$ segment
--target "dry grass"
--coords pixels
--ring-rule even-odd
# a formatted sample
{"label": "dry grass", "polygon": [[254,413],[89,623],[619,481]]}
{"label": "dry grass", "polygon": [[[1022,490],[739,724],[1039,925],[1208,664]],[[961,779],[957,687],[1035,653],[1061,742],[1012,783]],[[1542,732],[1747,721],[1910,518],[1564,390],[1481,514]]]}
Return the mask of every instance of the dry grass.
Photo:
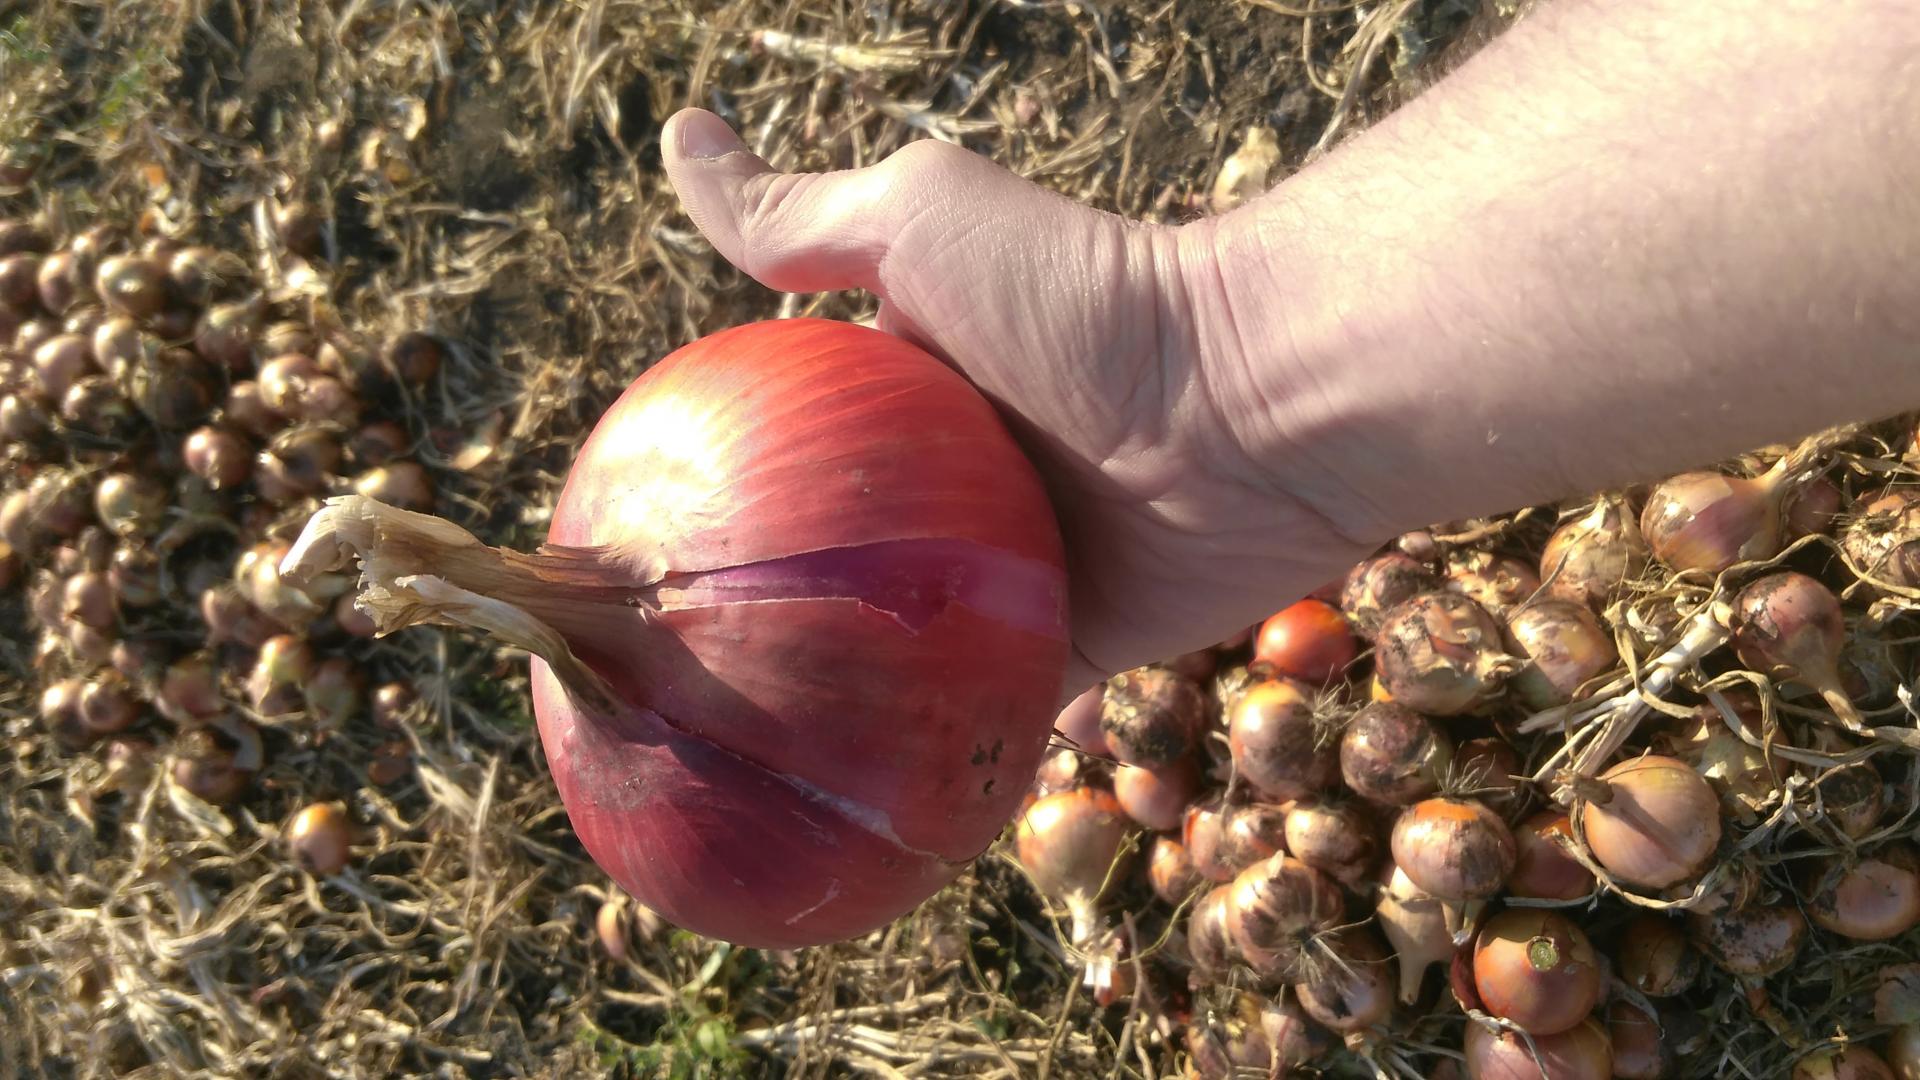
{"label": "dry grass", "polygon": [[[1216,171],[1255,123],[1277,131],[1282,175],[1428,81],[1472,12],[1466,0],[1205,0],[1096,3],[1041,0],[583,0],[521,4],[411,0],[297,4],[220,0],[82,5],[0,2],[0,138],[53,148],[35,197],[72,222],[161,214],[176,230],[252,255],[263,281],[371,342],[399,328],[427,327],[460,347],[445,378],[403,407],[444,496],[441,509],[492,542],[523,545],[539,532],[574,449],[608,401],[649,363],[692,337],[751,319],[800,314],[861,318],[872,303],[858,295],[775,296],[720,263],[683,217],[658,165],[657,131],[670,111],[689,102],[717,109],[777,166],[814,170],[865,164],[918,137],[954,140],[1074,199],[1135,217],[1173,221],[1201,214]],[[592,918],[608,887],[569,833],[528,717],[522,663],[466,641],[422,632],[359,649],[368,670],[420,686],[415,779],[386,790],[362,780],[377,732],[354,728],[324,741],[295,721],[270,731],[271,763],[254,795],[226,812],[178,796],[157,777],[113,806],[85,803],[90,762],[57,751],[33,726],[26,646],[2,648],[0,776],[0,1074],[41,1076],[980,1075],[1051,1077],[1171,1075],[1178,1065],[1149,1016],[1089,1003],[1038,900],[1006,861],[992,857],[908,919],[866,940],[791,955],[742,950],[662,929],[616,964],[595,943]],[[295,871],[278,845],[281,822],[315,798],[344,798],[365,831],[355,867],[327,881]],[[1804,1031],[1830,1030],[1889,947],[1821,948],[1780,1007]],[[1776,1075],[1779,1045],[1731,988],[1711,1031],[1721,1075]],[[329,210],[327,270],[284,264],[263,232],[266,208],[291,197]],[[1377,1053],[1388,1063],[1454,1037],[1430,1023]],[[6,597],[0,617],[23,626],[18,597]]]}

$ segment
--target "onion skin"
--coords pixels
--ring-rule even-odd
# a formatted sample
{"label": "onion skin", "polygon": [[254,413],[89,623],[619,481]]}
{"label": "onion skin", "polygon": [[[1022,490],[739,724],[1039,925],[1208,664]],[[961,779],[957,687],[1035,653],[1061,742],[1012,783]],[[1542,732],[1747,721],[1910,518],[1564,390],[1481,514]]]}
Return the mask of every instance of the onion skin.
{"label": "onion skin", "polygon": [[1380,851],[1379,828],[1365,809],[1358,802],[1309,797],[1294,802],[1287,812],[1284,825],[1287,850],[1303,862],[1330,875],[1348,887],[1357,890],[1371,875]]}
{"label": "onion skin", "polygon": [[1235,699],[1228,713],[1229,745],[1236,776],[1246,781],[1263,797],[1277,802],[1297,798],[1332,786],[1338,779],[1338,757],[1334,746],[1324,745],[1309,696],[1295,683],[1270,679],[1254,683]]}
{"label": "onion skin", "polygon": [[1041,480],[988,402],[949,367],[900,339],[848,324],[798,318],[743,326],[698,340],[648,369],[600,420],[573,465],[540,556],[489,550],[445,523],[349,497],[330,501],[287,559],[296,577],[364,552],[374,579],[419,595],[467,589],[508,606],[425,607],[392,593],[375,616],[385,631],[428,618],[469,621],[533,644],[532,691],[541,739],[574,828],[596,863],[641,904],[690,931],[748,946],[790,948],[860,936],[914,908],[989,846],[1017,808],[1046,748],[1069,656],[1063,545]]}
{"label": "onion skin", "polygon": [[1911,846],[1895,842],[1870,855],[1862,855],[1850,867],[1836,858],[1812,875],[1807,887],[1806,913],[1817,926],[1853,940],[1880,941],[1897,937],[1920,925],[1920,857]]}
{"label": "onion skin", "polygon": [[1096,687],[1081,694],[1064,708],[1055,721],[1056,730],[1077,752],[1101,758],[1111,758],[1112,754],[1100,727],[1101,707],[1104,695],[1102,688]]}
{"label": "onion skin", "polygon": [[1783,528],[1775,473],[1756,480],[1703,471],[1680,474],[1658,485],[1650,495],[1641,515],[1640,529],[1655,559],[1676,570],[1697,570],[1716,575],[1738,562],[1770,558],[1780,550]]}
{"label": "onion skin", "polygon": [[1037,799],[1017,820],[1015,853],[1042,893],[1065,904],[1074,915],[1076,942],[1084,944],[1092,938],[1091,909],[1110,885],[1125,879],[1114,867],[1133,828],[1113,795],[1100,789],[1083,787]]}
{"label": "onion skin", "polygon": [[1114,770],[1113,783],[1114,795],[1127,815],[1142,826],[1155,831],[1168,831],[1180,827],[1187,804],[1202,789],[1198,767],[1188,757],[1158,770],[1124,765]]}
{"label": "onion skin", "polygon": [[1472,953],[1475,988],[1486,1012],[1506,1019],[1535,1035],[1550,1035],[1568,1030],[1584,1020],[1600,999],[1601,981],[1592,946],[1580,929],[1558,912],[1536,909],[1512,909],[1495,916],[1482,927]]}
{"label": "onion skin", "polygon": [[1312,934],[1334,927],[1340,920],[1344,910],[1339,886],[1329,877],[1282,852],[1239,872],[1229,887],[1226,920],[1232,942],[1242,959],[1260,975],[1273,978],[1288,976],[1300,960],[1303,946]]}
{"label": "onion skin", "polygon": [[1545,710],[1569,702],[1580,686],[1618,666],[1616,645],[1587,606],[1564,600],[1546,599],[1527,604],[1510,614],[1506,630],[1506,645],[1515,656],[1528,661],[1528,665],[1513,676],[1509,683],[1512,694],[1529,707]]}
{"label": "onion skin", "polygon": [[1694,939],[1714,962],[1730,974],[1750,978],[1761,978],[1775,974],[1791,965],[1804,943],[1808,928],[1807,921],[1795,907],[1782,905],[1749,905],[1708,915],[1693,914],[1689,919]]}
{"label": "onion skin", "polygon": [[1298,982],[1293,989],[1298,1002],[1309,1017],[1339,1034],[1361,1031],[1387,1019],[1394,1005],[1393,981],[1388,952],[1374,932],[1362,926],[1342,929],[1317,942],[1314,949],[1325,947],[1335,958],[1328,962],[1310,954],[1322,969],[1317,977]]}
{"label": "onion skin", "polygon": [[1516,843],[1506,823],[1481,802],[1437,797],[1418,803],[1404,810],[1392,829],[1391,848],[1394,861],[1416,886],[1441,900],[1460,901],[1484,898],[1499,892],[1517,865]]}
{"label": "onion skin", "polygon": [[1205,699],[1197,684],[1164,668],[1146,667],[1124,672],[1109,679],[1102,703],[1100,725],[1105,740],[1116,761],[1151,768],[1168,766],[1190,754],[1198,743],[1205,720]]}
{"label": "onion skin", "polygon": [[1687,763],[1670,757],[1650,755],[1616,765],[1602,776],[1602,785],[1579,808],[1586,839],[1594,857],[1611,875],[1627,883],[1648,888],[1665,888],[1699,875],[1713,857],[1722,834],[1719,799],[1707,781]]}
{"label": "onion skin", "polygon": [[1360,645],[1339,610],[1320,600],[1307,598],[1292,605],[1266,620],[1255,638],[1254,658],[1271,666],[1278,675],[1316,686],[1325,686],[1340,679],[1359,653]]}
{"label": "onion skin", "polygon": [[317,876],[330,876],[343,870],[350,859],[352,829],[343,806],[337,803],[321,803],[307,806],[297,813],[287,830],[288,847],[295,864],[308,873]]}
{"label": "onion skin", "polygon": [[1845,502],[1845,496],[1839,487],[1826,477],[1814,477],[1789,494],[1785,501],[1783,519],[1789,539],[1798,539],[1806,536],[1831,534]]}
{"label": "onion skin", "polygon": [[1428,715],[1449,716],[1468,712],[1496,698],[1505,679],[1520,668],[1520,662],[1501,652],[1501,630],[1488,613],[1464,595],[1436,591],[1418,596],[1386,612],[1376,642],[1376,669],[1379,680],[1393,700]]}
{"label": "onion skin", "polygon": [[1659,1021],[1628,1000],[1615,999],[1607,1007],[1608,1034],[1613,1056],[1613,1076],[1621,1080],[1662,1080],[1669,1068],[1669,1062]]}
{"label": "onion skin", "polygon": [[1404,806],[1433,794],[1438,788],[1453,758],[1452,741],[1425,717],[1395,702],[1372,702],[1362,707],[1347,724],[1338,750],[1341,773],[1346,785],[1365,798],[1388,805]]}
{"label": "onion skin", "polygon": [[1507,891],[1518,897],[1568,901],[1587,897],[1595,887],[1594,876],[1567,852],[1554,837],[1573,838],[1569,815],[1556,810],[1545,810],[1531,816],[1513,831],[1517,850],[1517,863],[1506,884]]}
{"label": "onion skin", "polygon": [[1879,1055],[1858,1044],[1850,1044],[1840,1048],[1822,1051],[1800,1060],[1794,1067],[1791,1080],[1897,1080],[1895,1073]]}
{"label": "onion skin", "polygon": [[1194,868],[1203,878],[1218,883],[1231,881],[1239,868],[1230,864],[1225,857],[1225,824],[1230,808],[1217,799],[1193,803],[1187,809],[1182,827],[1182,839]]}
{"label": "onion skin", "polygon": [[1189,955],[1196,970],[1204,974],[1224,974],[1236,957],[1228,923],[1232,886],[1218,883],[1193,906],[1188,920],[1187,937]]}
{"label": "onion skin", "polygon": [[1691,988],[1698,979],[1702,967],[1700,955],[1689,946],[1681,927],[1676,921],[1651,912],[1641,912],[1628,923],[1614,952],[1616,973],[1630,986],[1649,997],[1661,998],[1675,996]]}
{"label": "onion skin", "polygon": [[1399,969],[1399,1000],[1410,1007],[1419,997],[1426,972],[1434,963],[1450,963],[1456,951],[1443,903],[1413,884],[1397,866],[1388,865],[1376,906],[1375,918],[1394,949]]}
{"label": "onion skin", "polygon": [[1839,675],[1839,664],[1846,637],[1846,626],[1838,599],[1821,583],[1796,571],[1773,573],[1751,583],[1735,597],[1730,624],[1735,651],[1745,665],[1774,679],[1798,681],[1820,692],[1844,723],[1854,727],[1861,725],[1859,713],[1845,694]]}
{"label": "onion skin", "polygon": [[1265,803],[1249,803],[1232,807],[1222,822],[1220,840],[1216,858],[1228,871],[1229,878],[1250,866],[1285,851],[1285,823],[1288,813],[1287,806]]}
{"label": "onion skin", "polygon": [[1496,617],[1504,619],[1540,589],[1541,582],[1533,567],[1512,556],[1481,550],[1455,552],[1448,560],[1445,589],[1464,595]]}
{"label": "onion skin", "polygon": [[1342,589],[1340,607],[1359,631],[1369,639],[1377,635],[1386,612],[1423,593],[1439,590],[1443,581],[1431,567],[1400,552],[1390,552],[1361,562],[1351,571]]}
{"label": "onion skin", "polygon": [[1899,488],[1888,490],[1871,500],[1855,506],[1850,513],[1851,520],[1840,536],[1841,548],[1861,572],[1887,584],[1909,588],[1920,586],[1920,491]]}
{"label": "onion skin", "polygon": [[1149,882],[1156,896],[1170,905],[1179,905],[1205,881],[1194,868],[1185,846],[1175,837],[1163,835],[1155,838],[1148,857],[1148,872]]}
{"label": "onion skin", "polygon": [[1609,1080],[1613,1076],[1612,1047],[1606,1033],[1590,1019],[1565,1032],[1549,1036],[1534,1036],[1532,1048],[1517,1034],[1489,1030],[1485,1025],[1470,1021],[1466,1027],[1464,1048],[1470,1080]]}

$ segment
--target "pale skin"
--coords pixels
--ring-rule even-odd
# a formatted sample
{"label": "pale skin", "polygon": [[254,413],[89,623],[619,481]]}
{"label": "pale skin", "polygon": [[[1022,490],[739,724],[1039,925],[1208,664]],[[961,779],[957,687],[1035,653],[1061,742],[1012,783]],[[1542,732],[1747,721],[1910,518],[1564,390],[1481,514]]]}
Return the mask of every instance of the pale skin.
{"label": "pale skin", "polygon": [[783,175],[755,156],[711,113],[686,109],[662,133],[667,169],[692,219],[726,259],[771,288],[797,292],[863,287],[881,298],[879,324],[952,362],[999,405],[1049,482],[1070,551],[1075,657],[1067,697],[1109,674],[1219,641],[1336,576],[1392,535],[1424,524],[1559,500],[1692,468],[1755,446],[1920,407],[1920,6],[1901,0],[1554,0],[1409,105],[1237,212],[1176,227],[1138,224],[1071,203],[954,146],[920,141],[868,169]]}

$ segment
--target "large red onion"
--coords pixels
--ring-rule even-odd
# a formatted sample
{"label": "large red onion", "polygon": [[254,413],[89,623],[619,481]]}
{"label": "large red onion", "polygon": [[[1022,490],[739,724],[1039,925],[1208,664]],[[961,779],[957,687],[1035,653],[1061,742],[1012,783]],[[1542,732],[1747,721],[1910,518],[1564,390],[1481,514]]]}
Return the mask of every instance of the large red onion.
{"label": "large red onion", "polygon": [[574,464],[543,549],[531,555],[487,548],[455,525],[350,496],[329,501],[289,556],[285,568],[297,577],[364,558],[363,603],[387,631],[426,621],[478,627],[533,652],[533,707],[559,791],[586,849],[623,888],[663,917],[704,935],[756,946],[791,947],[844,939],[882,926],[933,893],[990,844],[1017,807],[1047,743],[1068,657],[1062,544],[1040,480],[988,403],[947,366],[896,338],[847,324],[797,318],[736,328],[688,345],[649,370],[602,418]]}

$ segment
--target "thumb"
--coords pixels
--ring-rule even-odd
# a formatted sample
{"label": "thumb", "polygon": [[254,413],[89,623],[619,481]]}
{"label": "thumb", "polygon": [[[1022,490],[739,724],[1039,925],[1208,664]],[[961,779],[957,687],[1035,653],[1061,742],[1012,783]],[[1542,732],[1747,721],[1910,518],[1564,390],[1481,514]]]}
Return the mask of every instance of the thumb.
{"label": "thumb", "polygon": [[903,230],[930,217],[955,221],[965,205],[975,205],[983,176],[1017,187],[1023,182],[961,148],[931,140],[912,142],[880,163],[865,168],[817,174],[782,174],[750,150],[720,118],[703,109],[684,109],[671,118],[662,133],[665,168],[690,218],[724,258],[771,289],[793,292],[825,291],[859,287],[884,295],[879,276],[883,261]]}

